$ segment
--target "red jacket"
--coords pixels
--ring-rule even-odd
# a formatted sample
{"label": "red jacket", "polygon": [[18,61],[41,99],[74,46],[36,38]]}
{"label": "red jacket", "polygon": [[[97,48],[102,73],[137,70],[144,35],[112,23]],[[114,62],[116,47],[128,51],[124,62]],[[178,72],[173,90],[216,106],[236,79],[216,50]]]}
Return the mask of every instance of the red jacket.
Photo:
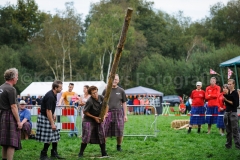
{"label": "red jacket", "polygon": [[204,106],[205,93],[204,90],[193,90],[190,96],[190,97],[192,100],[192,105],[190,106],[195,107],[200,107]]}
{"label": "red jacket", "polygon": [[226,107],[224,103],[224,99],[223,92],[219,94],[218,99],[218,112],[222,111],[220,109],[221,108],[223,108],[222,112],[224,109],[225,111]]}
{"label": "red jacket", "polygon": [[133,105],[140,105],[140,101],[136,98],[134,98],[133,103]]}
{"label": "red jacket", "polygon": [[220,87],[217,85],[211,86],[211,85],[207,87],[206,90],[205,94],[205,98],[208,102],[208,107],[214,107],[218,106],[218,101],[217,99],[220,93]]}

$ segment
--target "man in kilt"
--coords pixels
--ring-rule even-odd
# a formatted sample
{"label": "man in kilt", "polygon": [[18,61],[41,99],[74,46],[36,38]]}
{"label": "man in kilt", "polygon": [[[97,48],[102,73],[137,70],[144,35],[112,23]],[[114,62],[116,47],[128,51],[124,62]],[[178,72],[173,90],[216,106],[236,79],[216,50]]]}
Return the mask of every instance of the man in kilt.
{"label": "man in kilt", "polygon": [[[210,80],[210,86],[207,87],[205,93],[205,99],[208,101],[206,115],[210,115],[215,114],[213,115],[218,115],[218,99],[217,99],[219,95],[221,90],[219,86],[217,85],[216,84],[216,78],[214,77],[213,76]],[[206,122],[208,125],[208,130],[207,134],[210,134],[211,130],[211,125],[217,123],[217,116],[206,116]]]}
{"label": "man in kilt", "polygon": [[2,160],[12,160],[15,150],[19,150],[22,149],[21,142],[21,132],[22,124],[20,121],[19,114],[18,116],[17,98],[16,89],[12,86],[17,83],[18,79],[18,71],[15,67],[10,69],[6,70],[4,74],[4,78],[6,82],[0,86],[0,144],[2,147]]}
{"label": "man in kilt", "polygon": [[[119,76],[116,74],[113,82],[112,89],[109,100],[109,109],[108,114],[105,121],[105,125],[104,123],[106,137],[110,137],[115,136],[117,140],[117,151],[121,151],[121,144],[123,140],[123,136],[124,124],[127,120],[127,107],[126,102],[127,100],[126,95],[124,90],[118,86],[119,80]],[[102,94],[104,97],[105,93],[105,89]]]}
{"label": "man in kilt", "polygon": [[83,153],[88,143],[95,144],[99,144],[101,149],[102,156],[108,156],[106,152],[106,145],[105,140],[104,127],[103,123],[100,123],[100,119],[99,116],[101,112],[102,104],[104,98],[100,95],[98,95],[98,89],[96,86],[92,86],[88,88],[88,94],[92,96],[87,100],[87,101],[83,111],[84,115],[82,125],[82,141],[79,154],[78,155],[79,159],[83,157]]}
{"label": "man in kilt", "polygon": [[205,117],[203,116],[194,116],[195,113],[196,114],[205,114],[205,109],[204,104],[205,94],[204,90],[201,90],[202,84],[202,82],[197,82],[196,85],[197,88],[196,89],[192,91],[190,98],[192,99],[192,102],[191,113],[193,116],[190,117],[190,123],[188,133],[190,133],[192,128],[192,125],[198,125],[198,129],[197,133],[200,133],[202,123],[203,124],[205,124]]}
{"label": "man in kilt", "polygon": [[53,82],[52,86],[52,90],[48,91],[45,95],[42,101],[41,108],[41,112],[38,116],[37,122],[36,139],[37,140],[44,143],[44,146],[42,152],[41,150],[40,159],[43,160],[48,160],[47,152],[50,145],[51,142],[52,144],[51,157],[53,157],[59,159],[66,159],[61,157],[60,157],[57,151],[57,143],[60,139],[60,136],[59,131],[56,127],[55,123],[56,117],[55,113],[56,103],[57,99],[56,98],[57,93],[60,93],[62,89],[62,82],[57,80]]}

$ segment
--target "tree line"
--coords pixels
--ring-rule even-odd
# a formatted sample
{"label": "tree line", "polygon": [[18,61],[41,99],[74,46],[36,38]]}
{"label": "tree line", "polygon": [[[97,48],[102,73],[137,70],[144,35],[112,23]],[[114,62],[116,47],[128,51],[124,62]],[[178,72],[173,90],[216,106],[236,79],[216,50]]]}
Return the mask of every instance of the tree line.
{"label": "tree line", "polygon": [[[59,10],[54,14],[46,13],[39,10],[37,3],[33,0],[18,0],[17,5],[13,5],[9,3],[0,7],[0,71],[2,74],[6,68],[15,67],[19,69],[19,81],[16,87],[19,93],[33,81],[51,81],[55,79],[59,79],[63,81],[85,81],[102,80],[106,82],[110,71],[116,48],[120,35],[126,10],[129,6],[134,10],[123,53],[119,64],[118,73],[120,76],[121,86],[125,89],[141,85],[155,89],[162,92],[166,95],[171,94],[176,94],[180,95],[187,94],[195,87],[195,81],[203,81],[203,87],[208,86],[210,76],[209,71],[210,67],[218,72],[220,63],[234,57],[238,56],[240,51],[240,0],[230,1],[225,5],[219,2],[209,8],[210,16],[193,22],[190,17],[185,17],[183,12],[179,11],[177,14],[171,15],[159,10],[153,8],[153,2],[145,0],[102,0],[97,3],[93,3],[89,12],[85,19],[77,11],[72,1],[65,4],[65,10]],[[225,81],[227,78],[227,69],[223,71]],[[218,84],[222,84],[220,77],[217,76]],[[1,78],[0,82],[3,83],[5,79]]]}

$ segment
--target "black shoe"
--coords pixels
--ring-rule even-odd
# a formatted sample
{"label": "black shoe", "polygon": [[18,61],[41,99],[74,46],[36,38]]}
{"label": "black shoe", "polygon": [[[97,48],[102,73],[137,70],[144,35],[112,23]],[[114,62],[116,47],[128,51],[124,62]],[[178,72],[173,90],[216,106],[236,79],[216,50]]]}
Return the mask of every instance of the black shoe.
{"label": "black shoe", "polygon": [[188,130],[187,132],[188,134],[191,133],[191,130]]}
{"label": "black shoe", "polygon": [[51,157],[58,159],[66,159],[60,156],[59,155],[57,151],[55,150],[51,150]]}
{"label": "black shoe", "polygon": [[231,149],[232,147],[226,144],[225,145],[226,150],[227,149]]}
{"label": "black shoe", "polygon": [[108,155],[105,151],[103,154],[102,152],[102,157],[108,157]]}
{"label": "black shoe", "polygon": [[117,145],[117,151],[120,151],[121,153],[122,150],[120,145]]}
{"label": "black shoe", "polygon": [[197,133],[200,133],[200,130],[198,130]]}
{"label": "black shoe", "polygon": [[79,153],[78,156],[78,158],[83,158],[83,154],[81,153]]}
{"label": "black shoe", "polygon": [[40,158],[40,160],[50,160],[52,159],[48,158],[47,153],[47,151],[41,151]]}

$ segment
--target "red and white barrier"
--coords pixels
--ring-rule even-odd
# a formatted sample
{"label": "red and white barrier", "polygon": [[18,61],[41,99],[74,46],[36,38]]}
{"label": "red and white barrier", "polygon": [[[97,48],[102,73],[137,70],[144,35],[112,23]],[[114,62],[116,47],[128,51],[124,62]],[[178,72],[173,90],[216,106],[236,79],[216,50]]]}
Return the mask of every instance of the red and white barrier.
{"label": "red and white barrier", "polygon": [[[55,113],[56,115],[65,116],[73,116],[74,114],[74,108],[67,109],[61,108],[56,108]],[[38,107],[34,107],[31,109],[27,109],[30,111],[31,115],[39,115],[40,113],[40,108]]]}
{"label": "red and white barrier", "polygon": [[[74,108],[64,109],[66,108],[60,108],[60,107],[55,109],[55,114],[58,116],[74,116]],[[74,129],[74,123],[66,122],[63,122],[59,123],[55,123],[57,127],[57,129],[72,130]],[[27,107],[31,114],[31,116],[36,116],[40,114],[40,107]],[[37,122],[32,122],[32,128],[36,130]]]}
{"label": "red and white barrier", "polygon": [[[58,129],[71,130],[69,129],[73,130],[74,128],[74,123],[69,123],[71,122],[67,123],[69,122],[64,122],[62,123],[55,123],[55,125],[57,126],[57,130]],[[37,122],[32,122],[32,128],[34,129],[38,128],[35,126],[37,126]]]}

